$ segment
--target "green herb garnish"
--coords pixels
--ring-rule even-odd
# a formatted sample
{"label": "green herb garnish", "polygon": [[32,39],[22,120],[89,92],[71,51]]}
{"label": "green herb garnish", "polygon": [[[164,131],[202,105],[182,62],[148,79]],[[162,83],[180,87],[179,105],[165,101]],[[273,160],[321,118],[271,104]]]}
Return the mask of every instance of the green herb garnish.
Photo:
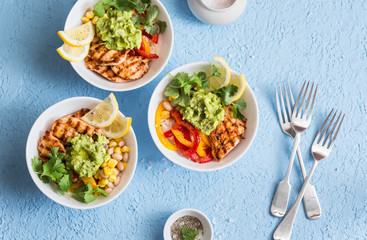
{"label": "green herb garnish", "polygon": [[105,191],[98,187],[94,190],[90,182],[89,182],[85,185],[83,185],[79,187],[74,191],[74,195],[77,200],[82,202],[89,203],[95,200],[96,198],[97,197],[92,194],[96,192],[97,192],[107,197],[108,195]]}
{"label": "green herb garnish", "polygon": [[199,231],[198,230],[194,230],[190,229],[186,226],[185,225],[182,229],[182,237],[186,240],[195,240],[195,238],[199,233]]}
{"label": "green herb garnish", "polygon": [[65,165],[62,161],[65,156],[65,153],[58,154],[59,147],[51,147],[51,153],[48,153],[49,160],[43,164],[37,155],[32,160],[32,164],[33,170],[37,173],[39,177],[44,183],[48,183],[51,181],[56,183],[58,192],[62,194],[68,191],[71,186],[72,182],[72,175],[71,171],[65,169]]}
{"label": "green herb garnish", "polygon": [[239,99],[238,101],[232,103],[230,97],[234,96],[237,92],[238,91],[238,87],[232,84],[228,85],[230,86],[220,88],[213,91],[215,93],[221,98],[223,107],[224,106],[231,105],[233,106],[233,117],[236,118],[243,120],[245,118],[241,112],[239,111],[246,108],[246,103],[243,99]]}

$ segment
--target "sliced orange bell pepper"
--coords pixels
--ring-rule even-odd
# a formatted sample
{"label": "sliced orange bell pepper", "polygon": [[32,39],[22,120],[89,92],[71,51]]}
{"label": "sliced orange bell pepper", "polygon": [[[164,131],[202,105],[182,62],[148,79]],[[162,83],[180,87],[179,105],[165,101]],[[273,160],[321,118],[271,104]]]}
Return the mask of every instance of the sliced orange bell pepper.
{"label": "sliced orange bell pepper", "polygon": [[179,142],[186,146],[190,148],[194,146],[194,142],[192,141],[190,141],[186,139],[185,138],[182,132],[176,129],[172,128],[171,130],[173,134],[177,139]]}
{"label": "sliced orange bell pepper", "polygon": [[165,101],[162,101],[158,107],[156,111],[155,118],[155,127],[157,134],[158,137],[163,146],[168,149],[174,151],[178,150],[178,148],[167,139],[164,135],[161,125],[161,114],[164,109],[165,109],[163,103]]}
{"label": "sliced orange bell pepper", "polygon": [[198,145],[197,151],[196,151],[199,156],[201,157],[205,157],[207,154],[204,149],[204,148],[206,145],[203,140],[203,139],[200,138],[199,147]]}
{"label": "sliced orange bell pepper", "polygon": [[97,189],[97,187],[98,187],[96,182],[94,178],[92,177],[81,177],[81,178],[85,185],[86,184],[89,182],[90,182],[93,188],[93,189]]}
{"label": "sliced orange bell pepper", "polygon": [[150,54],[150,49],[149,45],[147,41],[143,36],[142,39],[142,45],[144,46],[143,48],[142,46],[140,50],[144,51],[148,54]]}
{"label": "sliced orange bell pepper", "polygon": [[206,145],[210,147],[211,146],[210,142],[209,137],[200,131],[199,130],[199,134],[200,138],[205,144]]}

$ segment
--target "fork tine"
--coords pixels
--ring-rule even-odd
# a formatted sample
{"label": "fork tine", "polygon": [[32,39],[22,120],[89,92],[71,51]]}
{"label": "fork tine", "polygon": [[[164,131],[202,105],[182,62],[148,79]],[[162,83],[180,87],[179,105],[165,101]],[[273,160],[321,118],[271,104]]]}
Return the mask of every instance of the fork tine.
{"label": "fork tine", "polygon": [[332,138],[333,134],[334,131],[339,122],[341,115],[343,114],[340,112],[336,122],[333,127],[326,141],[325,142],[324,146],[327,147],[329,146],[330,139]]}
{"label": "fork tine", "polygon": [[313,92],[314,84],[313,82],[311,86],[311,87],[307,100],[306,100],[307,102],[305,107],[304,110],[302,117],[302,118],[306,119],[308,111],[308,109],[307,111],[309,105],[311,101],[311,96]]}
{"label": "fork tine", "polygon": [[285,107],[284,100],[282,92],[282,88],[280,86],[279,88],[280,92],[280,96],[282,107],[283,112],[284,122],[286,122],[290,121],[290,119],[288,120],[287,112],[286,111]]}
{"label": "fork tine", "polygon": [[317,95],[318,85],[316,85],[315,92],[313,96],[311,107],[309,112],[308,117],[307,119],[311,119],[312,117],[313,112],[314,108],[316,95]]}
{"label": "fork tine", "polygon": [[295,105],[293,109],[292,117],[293,119],[296,115],[300,99],[302,95],[302,94],[306,81],[304,81],[304,82],[301,89],[299,94]]}
{"label": "fork tine", "polygon": [[294,107],[294,100],[291,89],[289,84],[288,82],[288,87],[290,95],[290,96],[292,107]]}
{"label": "fork tine", "polygon": [[275,89],[276,91],[276,98],[277,110],[280,124],[283,124],[284,123],[281,112],[279,100],[278,89],[277,85]]}
{"label": "fork tine", "polygon": [[291,121],[292,109],[290,105],[290,104],[287,91],[286,87],[284,84],[284,89],[286,100],[288,112],[287,116],[289,117],[289,121]]}
{"label": "fork tine", "polygon": [[345,116],[345,115],[344,113],[341,121],[342,122],[340,122],[336,132],[330,145],[329,147],[330,151],[333,146],[335,142],[335,140],[339,132],[340,128]]}
{"label": "fork tine", "polygon": [[322,125],[315,138],[313,144],[317,144],[319,142],[318,140],[321,133],[328,120],[330,116],[334,110],[333,108],[328,115],[326,119]]}
{"label": "fork tine", "polygon": [[337,114],[337,109],[334,113],[334,114],[330,121],[319,142],[323,147],[324,145],[324,140],[328,133],[328,131],[331,125],[332,125],[335,118]]}
{"label": "fork tine", "polygon": [[297,117],[298,115],[300,119],[302,116],[303,103],[304,103],[306,95],[307,95],[309,84],[311,82],[307,81],[307,85],[304,93],[302,99],[299,110],[297,114]]}

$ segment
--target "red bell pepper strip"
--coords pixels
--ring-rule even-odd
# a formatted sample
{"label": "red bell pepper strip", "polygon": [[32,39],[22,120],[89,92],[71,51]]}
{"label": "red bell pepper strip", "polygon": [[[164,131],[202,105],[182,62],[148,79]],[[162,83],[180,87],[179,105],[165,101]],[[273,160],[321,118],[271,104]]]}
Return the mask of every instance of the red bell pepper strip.
{"label": "red bell pepper strip", "polygon": [[200,159],[199,155],[195,152],[191,154],[190,153],[190,157],[192,161],[199,163]]}
{"label": "red bell pepper strip", "polygon": [[167,139],[168,138],[173,136],[173,134],[171,130],[167,131],[164,133],[164,135]]}
{"label": "red bell pepper strip", "polygon": [[150,39],[153,43],[158,44],[159,36],[158,38],[159,34],[158,33],[154,35],[153,36],[149,34],[144,30],[142,32],[143,35]]}
{"label": "red bell pepper strip", "polygon": [[149,54],[144,51],[143,51],[139,49],[135,49],[135,52],[141,56],[146,57],[144,58],[154,59],[160,57],[156,54]]}
{"label": "red bell pepper strip", "polygon": [[73,172],[73,179],[78,179],[79,177],[79,175],[77,173]]}
{"label": "red bell pepper strip", "polygon": [[211,148],[207,148],[205,151],[207,152],[207,155],[204,157],[200,158],[199,164],[200,162],[200,164],[208,162],[214,159],[213,158],[211,151]]}

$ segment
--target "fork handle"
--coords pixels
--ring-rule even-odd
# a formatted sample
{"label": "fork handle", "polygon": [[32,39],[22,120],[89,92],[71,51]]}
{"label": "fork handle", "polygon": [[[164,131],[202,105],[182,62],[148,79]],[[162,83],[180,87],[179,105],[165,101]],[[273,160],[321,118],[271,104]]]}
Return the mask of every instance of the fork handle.
{"label": "fork handle", "polygon": [[275,231],[273,235],[273,239],[276,240],[289,240],[291,236],[293,226],[294,222],[300,203],[307,188],[310,180],[318,164],[318,161],[314,161],[314,163],[310,172],[304,183],[302,188],[295,202],[282,221],[278,226]]}
{"label": "fork handle", "polygon": [[[320,218],[322,213],[321,208],[315,188],[315,186],[311,184],[309,184],[305,192],[303,199],[304,207],[306,214],[309,219],[316,219]],[[298,146],[297,151],[297,155],[303,178],[304,181],[307,177],[301,151],[300,146]]]}
{"label": "fork handle", "polygon": [[283,181],[285,181],[289,183],[289,179],[291,171],[293,166],[294,160],[296,153],[296,149],[297,151],[300,141],[300,133],[296,133],[296,134],[294,138],[294,143],[293,147],[289,161],[288,167],[287,170],[286,175]]}

